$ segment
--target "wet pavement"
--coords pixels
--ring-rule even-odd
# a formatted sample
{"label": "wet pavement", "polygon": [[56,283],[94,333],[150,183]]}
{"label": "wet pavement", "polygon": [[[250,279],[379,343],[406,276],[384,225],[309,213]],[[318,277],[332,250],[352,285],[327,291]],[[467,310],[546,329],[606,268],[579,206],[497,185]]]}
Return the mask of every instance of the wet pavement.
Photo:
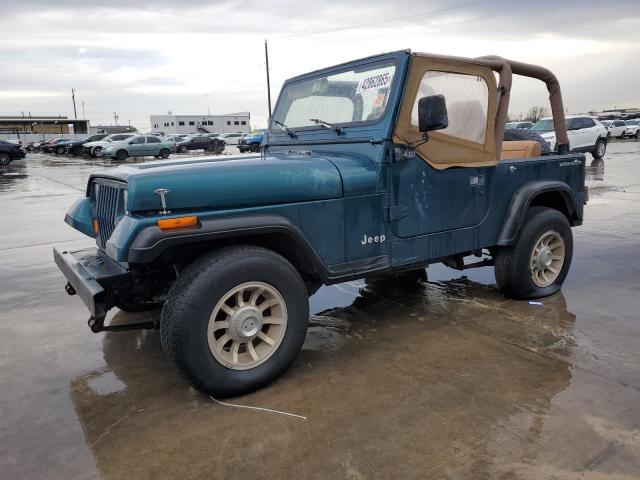
{"label": "wet pavement", "polygon": [[[1,230],[0,257],[0,478],[305,478],[374,479],[380,478],[563,479],[640,479],[640,260],[640,141],[613,142],[604,161],[590,162],[587,178],[592,193],[583,227],[575,229],[574,261],[562,293],[542,300],[541,306],[503,298],[496,289],[491,267],[461,273],[439,265],[429,268],[429,283],[403,292],[388,284],[366,286],[360,281],[322,288],[311,300],[313,316],[305,345],[293,367],[272,386],[229,402],[279,410],[305,416],[307,420],[266,412],[238,409],[215,403],[180,380],[164,360],[157,331],[91,333],[86,325],[87,313],[79,298],[64,294],[64,279],[52,262],[51,247],[55,244],[81,247],[93,243],[63,223],[64,212],[85,187],[87,175],[116,163],[33,154],[0,170]],[[124,322],[158,316],[160,312],[132,315],[114,310],[108,321]]]}

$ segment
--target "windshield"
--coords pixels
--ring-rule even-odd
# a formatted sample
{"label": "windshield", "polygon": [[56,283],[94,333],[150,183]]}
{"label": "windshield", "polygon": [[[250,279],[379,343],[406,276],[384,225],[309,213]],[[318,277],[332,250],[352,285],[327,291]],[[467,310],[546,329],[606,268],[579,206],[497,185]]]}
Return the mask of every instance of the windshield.
{"label": "windshield", "polygon": [[[325,123],[342,125],[359,122],[376,120],[383,116],[386,109],[396,68],[392,63],[386,62],[374,65],[292,83],[285,86],[281,94],[273,117],[274,123],[279,122],[289,128],[327,128],[318,124],[317,119]],[[273,126],[274,131],[281,131],[281,127]]]}
{"label": "windshield", "polygon": [[[531,130],[538,132],[547,132],[555,130],[554,126],[553,119],[542,119],[535,123]],[[565,120],[565,124],[568,128],[569,121],[570,120]]]}
{"label": "windshield", "polygon": [[553,119],[542,119],[535,123],[535,124],[532,128],[533,131],[540,131],[542,132],[553,131],[554,129]]}
{"label": "windshield", "polygon": [[600,122],[605,126],[608,127],[611,125],[612,121],[603,120],[603,121]]}

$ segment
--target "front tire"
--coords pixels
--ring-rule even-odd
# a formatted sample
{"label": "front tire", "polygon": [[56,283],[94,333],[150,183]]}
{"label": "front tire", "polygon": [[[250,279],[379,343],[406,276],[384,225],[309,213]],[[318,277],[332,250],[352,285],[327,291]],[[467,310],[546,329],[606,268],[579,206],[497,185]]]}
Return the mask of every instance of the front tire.
{"label": "front tire", "polygon": [[299,353],[305,338],[309,314],[307,293],[304,282],[296,270],[286,259],[267,249],[251,246],[224,248],[201,257],[186,269],[170,291],[162,313],[160,328],[163,350],[176,370],[202,392],[219,397],[240,395],[263,387],[283,374]]}
{"label": "front tire", "polygon": [[128,158],[128,154],[127,151],[123,150],[118,150],[116,153],[115,158],[120,161],[123,161],[127,159]]}
{"label": "front tire", "polygon": [[56,150],[56,154],[64,154],[65,152],[65,147],[57,147]]}
{"label": "front tire", "polygon": [[0,152],[0,165],[9,165],[11,161],[11,158],[9,154],[4,152]]}
{"label": "front tire", "polygon": [[520,234],[514,245],[497,248],[494,256],[496,281],[499,289],[506,295],[516,299],[530,299],[548,296],[559,291],[566,277],[572,260],[573,244],[571,227],[565,215],[558,210],[544,207],[531,207],[526,214]]}
{"label": "front tire", "polygon": [[91,151],[91,156],[96,158],[100,158],[104,156],[103,148],[99,146],[95,146]]}
{"label": "front tire", "polygon": [[179,150],[182,153],[186,153],[187,151],[187,147],[185,146],[181,146]]}
{"label": "front tire", "polygon": [[594,147],[594,149],[592,153],[593,158],[598,159],[600,159],[604,157],[606,153],[607,144],[606,140],[605,140],[601,138],[599,139],[598,139]]}

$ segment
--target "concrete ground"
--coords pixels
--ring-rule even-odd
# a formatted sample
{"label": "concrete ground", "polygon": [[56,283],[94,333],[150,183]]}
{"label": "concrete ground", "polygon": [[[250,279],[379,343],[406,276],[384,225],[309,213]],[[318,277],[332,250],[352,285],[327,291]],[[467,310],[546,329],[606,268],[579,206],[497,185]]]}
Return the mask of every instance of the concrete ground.
{"label": "concrete ground", "polygon": [[[220,405],[194,390],[176,376],[163,357],[156,330],[92,334],[86,324],[88,313],[80,300],[64,293],[65,280],[52,262],[52,245],[79,247],[93,243],[63,223],[64,211],[84,190],[88,174],[115,163],[33,154],[0,170],[0,478],[137,478],[472,479],[553,479],[620,480],[640,477],[640,141],[613,142],[604,161],[591,163],[586,177],[592,191],[583,227],[575,229],[574,261],[562,293],[543,300],[541,306],[504,298],[496,291],[492,268],[472,269],[466,276],[440,265],[429,268],[430,283],[408,292],[366,286],[358,281],[321,289],[311,300],[313,315],[305,346],[293,367],[272,386],[229,402],[291,412],[305,419]],[[129,315],[115,310],[108,320],[126,322],[160,314]]]}

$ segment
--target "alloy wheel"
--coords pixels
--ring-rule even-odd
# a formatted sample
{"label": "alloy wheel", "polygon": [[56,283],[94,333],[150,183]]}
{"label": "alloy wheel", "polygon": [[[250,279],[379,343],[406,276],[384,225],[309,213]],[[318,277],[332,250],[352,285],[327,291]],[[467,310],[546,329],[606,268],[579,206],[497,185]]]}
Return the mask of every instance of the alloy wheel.
{"label": "alloy wheel", "polygon": [[565,244],[561,235],[557,231],[549,230],[541,235],[535,244],[530,259],[530,271],[533,282],[539,287],[543,288],[552,284],[559,276],[563,266],[565,258]]}
{"label": "alloy wheel", "polygon": [[210,317],[207,332],[207,337],[210,350],[215,359],[223,365],[233,370],[243,370],[256,367],[266,361],[278,348],[283,340],[287,324],[287,311],[285,301],[276,288],[263,282],[248,282],[237,286],[227,292],[216,305]]}

